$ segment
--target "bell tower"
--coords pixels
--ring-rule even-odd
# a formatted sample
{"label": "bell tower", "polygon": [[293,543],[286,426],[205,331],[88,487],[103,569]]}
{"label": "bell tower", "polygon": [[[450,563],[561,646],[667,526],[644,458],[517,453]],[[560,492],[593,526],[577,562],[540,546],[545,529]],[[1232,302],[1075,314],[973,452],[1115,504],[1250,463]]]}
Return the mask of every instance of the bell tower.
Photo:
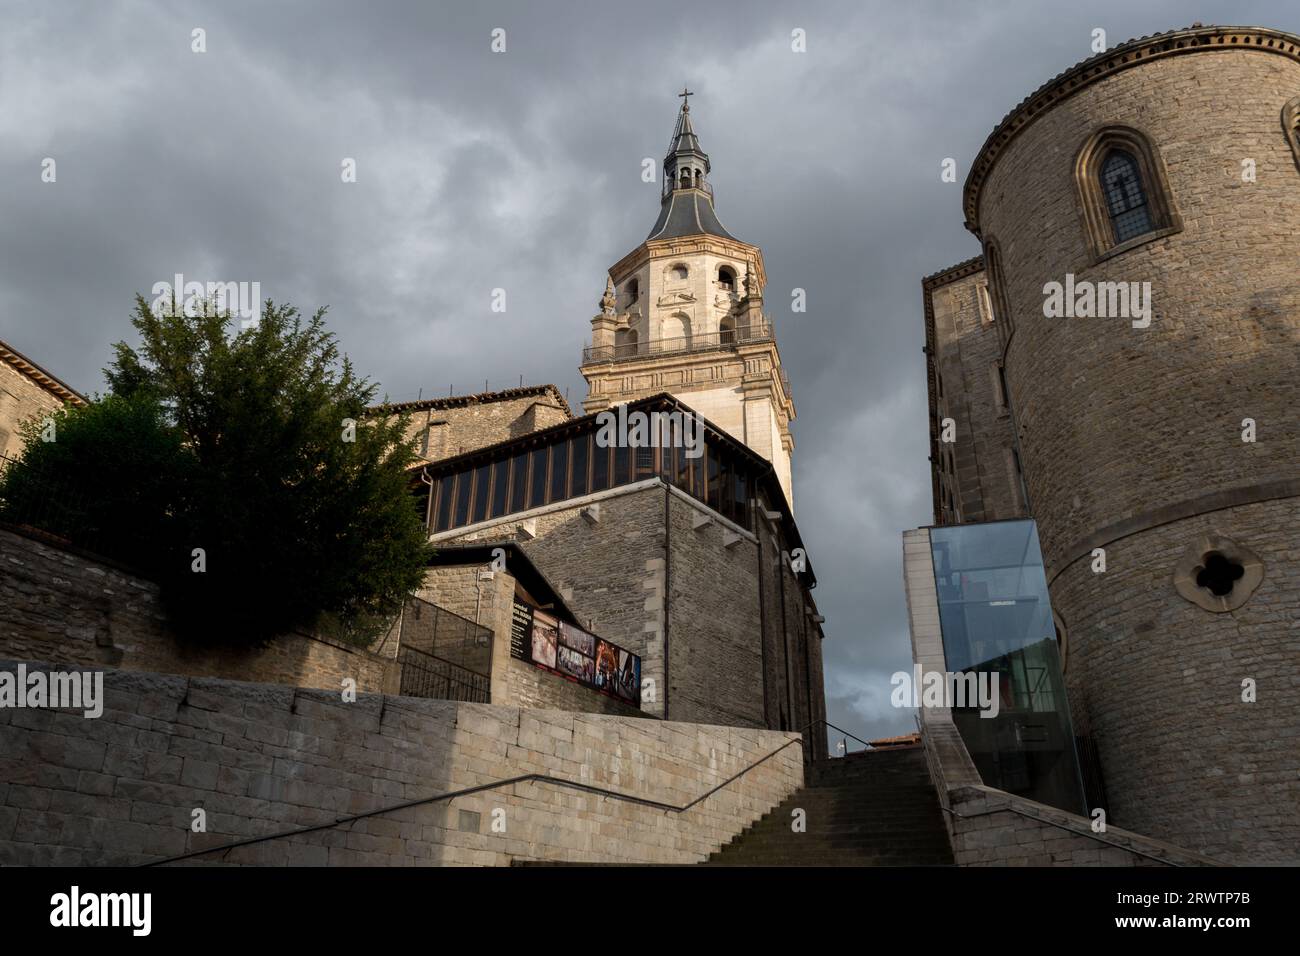
{"label": "bell tower", "polygon": [[730,235],[715,213],[710,161],[694,131],[689,104],[690,90],[682,91],[683,102],[664,163],[660,213],[645,241],[611,267],[580,370],[590,389],[582,407],[587,414],[642,397],[667,392],[771,462],[792,510],[791,461],[794,443],[789,427],[796,413],[776,342],[772,320],[763,311],[764,266],[761,250]]}

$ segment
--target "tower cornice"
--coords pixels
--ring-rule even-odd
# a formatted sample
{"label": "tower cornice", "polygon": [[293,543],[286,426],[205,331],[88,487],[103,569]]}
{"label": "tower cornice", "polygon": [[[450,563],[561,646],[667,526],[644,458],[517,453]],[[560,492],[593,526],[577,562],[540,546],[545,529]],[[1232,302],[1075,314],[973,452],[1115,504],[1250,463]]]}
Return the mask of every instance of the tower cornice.
{"label": "tower cornice", "polygon": [[749,263],[757,275],[760,289],[766,285],[766,276],[762,253],[759,247],[737,240],[732,240],[705,234],[690,236],[646,241],[626,255],[611,267],[609,273],[615,283],[619,284],[628,276],[652,260],[702,254],[712,254]]}
{"label": "tower cornice", "polygon": [[1189,28],[1133,39],[1083,61],[1044,84],[1007,114],[988,137],[973,162],[963,188],[963,208],[966,228],[979,237],[979,200],[981,191],[999,157],[1012,141],[1043,113],[1081,90],[1124,70],[1155,60],[1201,52],[1246,51],[1279,54],[1300,62],[1300,36],[1282,31],[1257,27],[1207,26],[1195,25]]}

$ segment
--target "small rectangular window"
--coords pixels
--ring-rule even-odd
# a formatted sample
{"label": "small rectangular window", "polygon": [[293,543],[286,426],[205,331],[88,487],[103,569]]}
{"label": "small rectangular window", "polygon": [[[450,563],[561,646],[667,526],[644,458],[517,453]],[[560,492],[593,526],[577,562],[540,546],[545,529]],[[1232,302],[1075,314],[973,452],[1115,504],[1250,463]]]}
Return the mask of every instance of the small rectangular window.
{"label": "small rectangular window", "polygon": [[709,446],[707,450],[707,474],[708,478],[707,491],[707,504],[716,511],[721,511],[722,483],[718,449],[714,446]]}
{"label": "small rectangular window", "polygon": [[477,522],[485,520],[488,514],[490,478],[490,465],[483,465],[474,470],[474,490],[473,521]]}
{"label": "small rectangular window", "polygon": [[590,454],[591,436],[586,435],[573,438],[571,445],[571,483],[570,494],[575,497],[584,495],[588,493],[588,469]]}
{"label": "small rectangular window", "polygon": [[617,446],[614,450],[614,473],[613,486],[617,487],[629,483],[631,467],[631,449],[626,446]]}
{"label": "small rectangular window", "polygon": [[591,492],[605,491],[609,486],[610,466],[610,456],[611,448],[607,446],[602,447],[598,442],[593,441],[591,475]]}
{"label": "small rectangular window", "polygon": [[468,523],[469,519],[472,484],[470,473],[461,473],[455,477],[456,484],[455,507],[453,527],[459,527]]}
{"label": "small rectangular window", "polygon": [[738,470],[734,477],[733,504],[733,520],[743,527],[749,527],[748,484],[746,475]]}
{"label": "small rectangular window", "polygon": [[551,474],[550,495],[550,502],[562,501],[568,497],[568,457],[569,443],[564,440],[551,446],[550,465]]}
{"label": "small rectangular window", "polygon": [[512,466],[511,483],[510,511],[517,512],[525,510],[527,505],[528,473],[528,458],[527,453],[515,455]]}
{"label": "small rectangular window", "polygon": [[543,447],[533,451],[530,457],[530,467],[531,471],[530,480],[531,491],[528,508],[535,508],[545,504],[545,496],[547,485],[547,448]]}
{"label": "small rectangular window", "polygon": [[455,479],[453,475],[440,480],[438,484],[438,500],[436,506],[435,526],[433,531],[438,532],[446,530],[450,527],[450,523],[454,494],[454,487]]}
{"label": "small rectangular window", "polygon": [[510,486],[509,481],[510,460],[496,462],[493,467],[492,498],[491,517],[499,517],[507,511]]}

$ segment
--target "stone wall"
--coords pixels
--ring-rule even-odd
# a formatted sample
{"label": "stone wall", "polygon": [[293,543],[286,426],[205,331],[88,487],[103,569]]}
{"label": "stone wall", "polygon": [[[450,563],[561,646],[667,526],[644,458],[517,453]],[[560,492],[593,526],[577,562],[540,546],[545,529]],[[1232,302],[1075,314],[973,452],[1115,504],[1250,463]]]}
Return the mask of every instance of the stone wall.
{"label": "stone wall", "polygon": [[[585,627],[642,657],[642,677],[655,681],[655,700],[643,700],[643,712],[662,717],[666,700],[668,718],[746,726],[778,726],[784,713],[787,727],[799,728],[817,716],[824,717],[820,632],[811,621],[801,586],[780,556],[779,539],[768,529],[763,561],[771,562],[760,588],[758,538],[656,479],[434,536],[434,544],[515,540],[560,593]],[[583,511],[598,505],[598,514],[584,518]],[[672,520],[665,535],[665,507]]]}
{"label": "stone wall", "polygon": [[411,403],[403,406],[409,416],[407,439],[415,438],[417,458],[422,461],[434,461],[451,457],[568,421],[572,415],[554,385],[543,388],[527,388]]}
{"label": "stone wall", "polygon": [[14,659],[55,661],[64,664],[263,681],[304,687],[339,688],[344,677],[355,679],[359,690],[374,692],[396,689],[395,645],[390,641],[379,654],[323,638],[294,634],[281,636],[264,648],[220,648],[187,646],[170,633],[161,607],[158,585],[102,558],[44,542],[10,530],[0,529],[0,655]]}
{"label": "stone wall", "polygon": [[493,643],[491,662],[491,702],[498,705],[641,717],[645,715],[636,707],[512,657],[509,652],[516,578],[504,571],[492,571],[490,564],[457,566],[437,566],[426,572],[424,585],[417,596],[476,621],[492,631]]}
{"label": "stone wall", "polygon": [[45,416],[62,407],[63,401],[50,391],[31,379],[8,362],[0,358],[0,456],[16,457],[21,452],[23,443],[19,428],[20,424],[27,420]]}
{"label": "stone wall", "polygon": [[989,299],[985,299],[986,279],[982,268],[948,282],[927,283],[924,291],[933,321],[934,365],[937,375],[934,416],[941,430],[944,417],[954,419],[956,441],[938,444],[939,457],[930,464],[939,476],[940,499],[935,506],[935,520],[944,523],[990,521],[1024,516],[1026,512],[1013,455],[1014,433],[1009,406],[1001,394],[998,372],[1002,352]]}
{"label": "stone wall", "polygon": [[[1294,265],[1300,258],[1300,174],[1280,122],[1281,107],[1300,89],[1300,63],[1273,50],[1218,47],[1145,61],[1082,87],[1036,115],[1002,150],[980,192],[979,228],[1001,248],[1006,298],[1016,325],[1005,362],[1033,515],[1037,520],[1054,605],[1068,634],[1070,691],[1090,719],[1116,821],[1237,863],[1295,861],[1300,838],[1295,754],[1300,708],[1294,692],[1300,577],[1296,569],[1298,516],[1300,296]],[[1097,259],[1081,211],[1075,157],[1099,128],[1127,126],[1143,133],[1167,174],[1168,198],[1176,217],[1168,233]],[[1175,590],[1174,567],[1208,532],[1238,542],[1264,556],[1264,581],[1242,606],[1219,613],[1196,606]],[[1150,327],[1134,328],[1129,318],[1044,318],[1044,284],[1046,282],[1149,282],[1152,311]],[[1257,703],[1241,702],[1244,679],[1258,681]],[[1093,547],[1106,549],[1106,572],[1092,573]],[[1243,420],[1255,421],[1256,442],[1242,441]],[[1255,163],[1255,181],[1242,180],[1244,158]]]}
{"label": "stone wall", "polygon": [[[201,865],[504,865],[517,860],[685,864],[700,861],[803,784],[803,763],[796,734],[364,694],[349,705],[332,692],[108,670],[105,675],[106,709],[98,720],[49,709],[0,709],[0,864],[126,865],[153,861],[242,839],[335,821],[341,817],[529,773],[541,773],[672,805],[683,806],[791,740],[796,742],[681,815],[537,781],[377,815],[351,823],[196,858]],[[206,833],[190,831],[195,808],[206,813]]]}
{"label": "stone wall", "polygon": [[[1073,562],[1052,584],[1052,600],[1066,624],[1066,687],[1076,710],[1083,710],[1099,752],[1113,821],[1226,861],[1248,864],[1300,862],[1300,711],[1295,698],[1300,646],[1300,565],[1296,531],[1300,528],[1300,500],[1287,499],[1239,507],[1174,522],[1109,544],[1106,573],[1093,573],[1090,560]],[[1231,613],[1210,613],[1174,593],[1173,568],[1190,543],[1205,534],[1227,529],[1264,561],[1265,577],[1249,601]],[[1243,702],[1243,680],[1255,681],[1256,701]]]}

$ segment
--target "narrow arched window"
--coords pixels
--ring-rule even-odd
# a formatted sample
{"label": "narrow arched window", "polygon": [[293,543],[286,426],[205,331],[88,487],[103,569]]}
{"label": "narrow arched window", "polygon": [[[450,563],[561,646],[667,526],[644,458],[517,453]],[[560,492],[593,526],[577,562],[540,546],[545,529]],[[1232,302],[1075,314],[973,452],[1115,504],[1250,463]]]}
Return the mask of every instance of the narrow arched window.
{"label": "narrow arched window", "polygon": [[1297,167],[1300,168],[1300,96],[1296,96],[1285,104],[1282,113],[1282,122],[1287,140],[1292,150]]}
{"label": "narrow arched window", "polygon": [[719,330],[720,345],[735,345],[736,337],[734,320],[730,317],[725,317],[720,321]]}
{"label": "narrow arched window", "polygon": [[1127,151],[1114,149],[1107,156],[1100,170],[1101,183],[1114,235],[1114,240],[1117,244],[1153,231],[1151,211],[1137,160]]}
{"label": "narrow arched window", "polygon": [[[1087,242],[1094,262],[1123,253],[1180,231],[1183,225],[1176,209],[1164,164],[1156,147],[1143,132],[1127,126],[1108,126],[1097,129],[1082,145],[1075,161],[1075,174]],[[998,319],[1003,319],[994,296],[994,311]]]}

